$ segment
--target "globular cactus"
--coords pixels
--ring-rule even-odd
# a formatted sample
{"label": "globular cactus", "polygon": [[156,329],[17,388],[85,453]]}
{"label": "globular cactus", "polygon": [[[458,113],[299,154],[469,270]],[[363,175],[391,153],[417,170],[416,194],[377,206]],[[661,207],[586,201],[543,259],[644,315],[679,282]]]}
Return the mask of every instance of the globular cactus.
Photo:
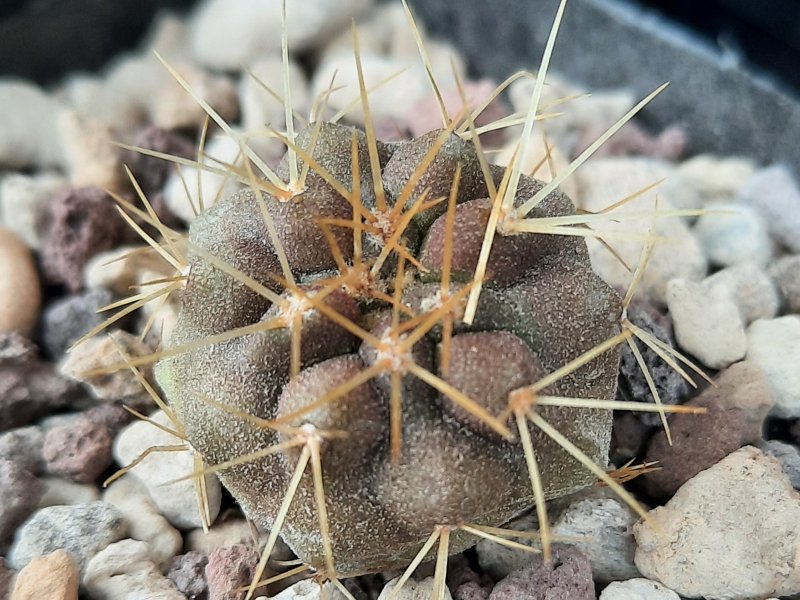
{"label": "globular cactus", "polygon": [[[286,179],[310,166],[288,193],[265,181],[221,201],[194,220],[189,234],[190,266],[179,321],[156,376],[191,443],[210,465],[231,465],[217,473],[251,519],[270,530],[284,503],[288,508],[281,530],[285,540],[308,565],[344,576],[397,568],[409,563],[437,527],[453,528],[449,551],[462,551],[476,540],[462,525],[499,526],[535,501],[522,437],[530,436],[544,497],[555,498],[589,485],[597,478],[537,426],[518,430],[513,400],[541,379],[619,333],[622,308],[619,296],[592,272],[583,238],[532,233],[496,237],[489,253],[477,307],[470,319],[464,317],[467,296],[476,286],[475,274],[496,198],[509,190],[510,171],[482,165],[472,140],[444,129],[404,143],[382,144],[357,129],[321,121],[300,132],[276,174]],[[606,465],[610,434],[610,411],[542,406],[536,412],[596,463]],[[612,348],[538,390],[556,397],[614,399],[620,353]],[[528,219],[573,215],[576,209],[564,194],[553,190],[535,206]],[[543,183],[521,174],[514,197],[517,207],[542,189]]]}

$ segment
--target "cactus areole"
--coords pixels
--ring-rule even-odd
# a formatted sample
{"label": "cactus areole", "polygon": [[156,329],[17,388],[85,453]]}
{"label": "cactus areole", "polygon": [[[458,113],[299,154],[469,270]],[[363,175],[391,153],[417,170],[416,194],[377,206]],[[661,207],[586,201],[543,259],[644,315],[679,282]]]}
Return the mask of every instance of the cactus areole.
{"label": "cactus areole", "polygon": [[[190,268],[178,324],[167,348],[185,348],[157,364],[157,378],[192,445],[210,465],[249,457],[217,473],[248,516],[265,529],[272,528],[289,489],[295,489],[280,534],[304,562],[325,570],[327,543],[338,575],[347,576],[407,566],[436,528],[453,526],[449,552],[460,552],[477,539],[457,526],[465,524],[499,526],[534,503],[525,454],[508,404],[512,390],[531,385],[619,332],[620,297],[593,273],[582,237],[536,234],[494,235],[474,319],[465,323],[464,310],[495,203],[491,199],[504,184],[505,168],[490,166],[493,185],[487,185],[474,143],[448,131],[435,131],[408,142],[370,145],[364,132],[338,124],[318,123],[296,135],[297,155],[285,157],[277,172],[288,181],[290,159],[311,167],[291,197],[280,197],[266,182],[222,200],[195,219],[190,230]],[[535,410],[600,466],[606,466],[611,424],[611,411],[541,406]],[[568,494],[592,483],[596,478],[538,428],[528,425],[546,499]],[[613,400],[620,356],[615,347],[546,387],[541,394]],[[533,218],[575,214],[571,199],[554,190],[527,215]],[[518,207],[544,185],[522,174],[514,199]],[[328,527],[320,528],[320,502],[322,489]]]}

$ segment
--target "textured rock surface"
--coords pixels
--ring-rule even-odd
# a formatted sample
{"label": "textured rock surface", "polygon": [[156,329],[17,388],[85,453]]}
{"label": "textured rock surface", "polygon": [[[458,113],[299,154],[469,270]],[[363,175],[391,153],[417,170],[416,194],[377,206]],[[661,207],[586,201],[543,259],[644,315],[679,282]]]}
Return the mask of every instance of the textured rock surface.
{"label": "textured rock surface", "polygon": [[[683,596],[707,598],[711,600],[734,600],[800,593],[800,565],[796,559],[800,548],[800,534],[796,525],[800,516],[800,496],[791,486],[778,461],[749,446],[737,451],[686,483],[667,504],[650,512],[652,522],[642,521],[633,528],[637,542],[636,565],[644,576],[660,581]],[[729,568],[720,569],[721,563]]]}
{"label": "textured rock surface", "polygon": [[655,581],[641,578],[637,578],[624,581],[613,582],[604,589],[600,596],[599,600],[680,600],[680,597],[675,592]]}
{"label": "textured rock surface", "polygon": [[576,541],[573,545],[581,549],[589,559],[594,580],[602,583],[631,578],[639,576],[639,572],[634,563],[635,544],[631,527],[639,520],[639,516],[624,502],[614,497],[603,497],[598,494],[571,503],[552,524],[552,533],[556,535],[580,538],[584,537],[591,541],[583,542]]}
{"label": "textured rock surface", "polygon": [[533,557],[531,566],[513,572],[496,584],[490,596],[490,600],[516,600],[520,598],[529,598],[533,600],[595,600],[591,566],[588,559],[583,552],[573,546],[554,545],[554,560],[549,564],[544,564],[541,554]]}
{"label": "textured rock surface", "polygon": [[736,305],[744,323],[748,324],[758,319],[766,319],[773,318],[778,312],[780,300],[776,287],[762,267],[751,261],[747,261],[718,271],[703,281],[703,286],[713,294],[726,294]]}
{"label": "textured rock surface", "polygon": [[775,398],[774,415],[781,417],[800,417],[800,371],[797,367],[800,362],[800,316],[791,315],[769,320],[757,320],[747,329],[747,359],[755,363],[762,369],[766,376]]}
{"label": "textured rock surface", "polygon": [[14,600],[78,600],[79,581],[78,570],[74,560],[65,550],[57,550],[47,555],[34,559],[18,573],[12,596]]}
{"label": "textured rock surface", "polygon": [[109,545],[90,560],[82,581],[92,598],[99,600],[152,600],[156,598],[160,600],[186,600],[185,596],[175,588],[171,581],[162,575],[151,559],[149,546],[144,542],[127,539]]}
{"label": "textured rock surface", "polygon": [[42,350],[57,360],[61,358],[70,346],[93,328],[102,323],[106,316],[98,311],[112,302],[113,298],[111,292],[105,289],[92,289],[77,295],[67,297],[50,304],[45,310],[42,317]]}
{"label": "textured rock surface", "polygon": [[43,461],[41,449],[44,437],[42,429],[36,426],[30,426],[10,430],[0,435],[0,460],[8,460],[15,463],[20,468],[28,471],[34,475],[39,475],[43,469]]}
{"label": "textured rock surface", "polygon": [[79,483],[88,483],[93,481],[112,464],[111,448],[112,438],[106,426],[83,416],[72,423],[52,428],[46,433],[42,451],[46,466],[46,471],[50,474],[68,478]]}
{"label": "textured rock surface", "polygon": [[[192,473],[195,467],[193,455],[188,449],[186,451],[170,452],[155,452],[146,457],[132,472],[147,488],[153,501],[161,513],[173,526],[182,529],[201,527],[194,482],[190,479],[178,482],[173,482]],[[139,421],[127,426],[114,441],[114,455],[119,465],[126,466],[148,448],[183,444],[180,439],[146,422]],[[218,479],[212,474],[206,477],[212,523],[218,513],[221,499],[221,490]],[[159,411],[150,416],[153,420],[167,427],[173,426],[163,412]]]}
{"label": "textured rock surface", "polygon": [[256,549],[245,545],[236,545],[231,547],[215,549],[209,556],[205,571],[208,588],[208,600],[237,600],[240,594],[235,590],[240,587],[249,585],[253,579],[260,556]]}
{"label": "textured rock surface", "polygon": [[0,548],[5,548],[14,533],[15,529],[35,510],[36,506],[44,491],[44,487],[36,477],[14,462],[7,460],[0,460],[0,505],[2,509],[0,513]]}
{"label": "textured rock surface", "polygon": [[36,557],[42,556],[59,549],[65,549],[75,560],[79,568],[83,572],[89,560],[107,545],[123,538],[127,532],[127,524],[117,509],[103,501],[71,506],[53,506],[38,510],[18,531],[14,544],[8,556],[11,565],[18,569],[23,567]]}
{"label": "textured rock surface", "polygon": [[208,561],[207,556],[195,551],[191,551],[184,554],[174,557],[170,565],[167,577],[181,593],[185,594],[189,600],[208,600],[208,584],[206,579],[205,568]]}
{"label": "textured rock surface", "polygon": [[800,449],[796,446],[775,440],[771,440],[760,445],[760,449],[767,454],[777,459],[780,463],[784,471],[789,477],[791,484],[796,490],[800,490]]}
{"label": "textured rock surface", "polygon": [[[429,577],[420,581],[410,579],[405,583],[403,587],[394,597],[398,600],[426,600],[432,597],[434,590],[434,577]],[[387,600],[389,596],[397,584],[397,580],[392,580],[387,583],[377,600]],[[451,600],[451,595],[449,589],[445,588],[443,600]]]}

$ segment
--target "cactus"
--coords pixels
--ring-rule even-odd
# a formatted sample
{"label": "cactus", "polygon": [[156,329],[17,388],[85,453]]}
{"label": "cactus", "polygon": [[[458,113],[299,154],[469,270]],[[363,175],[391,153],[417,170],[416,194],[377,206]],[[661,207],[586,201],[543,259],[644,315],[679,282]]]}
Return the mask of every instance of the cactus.
{"label": "cactus", "polygon": [[[307,566],[340,586],[339,577],[396,569],[437,556],[436,590],[443,591],[446,556],[472,546],[478,536],[513,545],[499,526],[535,503],[546,559],[551,554],[545,502],[603,480],[644,516],[644,511],[606,470],[612,408],[692,412],[678,407],[657,406],[614,403],[620,346],[636,335],[674,366],[684,358],[632,326],[624,315],[632,290],[623,299],[592,272],[584,237],[602,235],[587,226],[605,215],[579,215],[557,185],[664,87],[644,99],[552,182],[544,183],[520,172],[564,4],[561,0],[514,159],[507,169],[487,164],[468,109],[453,119],[443,110],[443,128],[406,142],[381,143],[372,128],[355,27],[354,46],[366,124],[365,131],[317,118],[295,134],[286,79],[287,117],[286,154],[275,171],[264,165],[228,125],[198,98],[220,127],[240,142],[248,161],[244,168],[229,166],[232,174],[250,187],[204,210],[190,226],[184,272],[164,286],[164,294],[183,287],[179,320],[167,347],[151,356],[125,361],[127,368],[157,360],[156,377],[180,434],[217,474],[251,519],[271,533],[250,596],[279,533]],[[139,210],[137,214],[165,235],[166,244],[147,238],[163,254],[177,235]],[[633,281],[635,286],[652,244],[647,244]],[[167,65],[180,84],[189,86]]]}

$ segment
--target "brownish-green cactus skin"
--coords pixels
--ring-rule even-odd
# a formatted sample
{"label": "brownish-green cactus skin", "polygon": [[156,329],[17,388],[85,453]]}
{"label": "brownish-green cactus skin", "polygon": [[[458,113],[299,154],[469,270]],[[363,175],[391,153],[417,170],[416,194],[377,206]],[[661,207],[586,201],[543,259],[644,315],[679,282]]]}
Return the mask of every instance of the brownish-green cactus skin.
{"label": "brownish-green cactus skin", "polygon": [[[399,460],[390,459],[389,374],[383,373],[292,423],[348,432],[349,437],[325,439],[321,447],[323,479],[335,567],[342,577],[408,565],[437,525],[476,524],[499,526],[534,503],[521,442],[507,439],[408,372],[402,379],[402,445]],[[619,332],[621,299],[592,272],[584,241],[575,237],[529,234],[495,239],[477,311],[471,326],[456,318],[450,343],[450,369],[442,369],[442,326],[437,323],[413,348],[414,362],[452,384],[495,416],[508,404],[508,391],[534,382]],[[378,350],[313,309],[302,321],[301,372],[291,379],[291,330],[277,328],[206,346],[160,361],[157,378],[193,446],[210,465],[229,460],[287,440],[286,434],[260,427],[240,413],[270,420],[293,413],[374,364]],[[190,227],[190,248],[203,248],[193,253],[179,321],[170,343],[174,347],[273,317],[278,313],[263,297],[207,260],[208,252],[280,294],[280,265],[253,191],[247,190],[227,198],[200,215]],[[470,284],[492,206],[473,144],[451,134],[411,195],[410,203],[427,187],[431,197],[448,196],[457,163],[461,163],[462,183],[458,190],[452,246],[446,241],[445,202],[414,218],[415,234],[404,241],[410,251],[429,271],[424,273],[407,265],[401,299],[415,315],[437,306],[444,255],[452,254],[452,294]],[[315,218],[352,219],[352,205],[312,170],[303,195],[286,201],[262,194],[299,285],[311,292],[336,273],[336,263]],[[250,518],[269,530],[283,499],[301,451],[296,447],[220,471],[219,476]],[[365,136],[351,128],[325,123],[313,149],[313,158],[348,189],[352,190],[351,139],[357,135],[363,207],[373,211],[376,205]],[[318,568],[326,567],[310,468],[303,476],[281,533],[304,562]],[[610,412],[540,406],[537,411],[597,463],[605,466],[610,436]],[[559,497],[593,483],[593,476],[539,429],[529,426],[547,498]],[[570,397],[614,399],[619,353],[612,349],[552,385],[547,392]],[[390,208],[440,131],[410,142],[380,147],[385,195]],[[324,297],[326,305],[379,338],[393,325],[389,304],[352,296],[343,288]],[[569,198],[553,191],[530,216],[555,216],[575,213]],[[353,229],[337,228],[336,238],[345,260],[353,260]],[[543,186],[537,180],[522,176],[516,198],[519,205]],[[450,552],[459,552],[476,541],[462,531],[452,532]],[[297,144],[311,152],[312,132],[300,133]],[[383,270],[385,289],[391,293],[395,273]],[[499,184],[504,169],[492,167],[492,178]]]}

